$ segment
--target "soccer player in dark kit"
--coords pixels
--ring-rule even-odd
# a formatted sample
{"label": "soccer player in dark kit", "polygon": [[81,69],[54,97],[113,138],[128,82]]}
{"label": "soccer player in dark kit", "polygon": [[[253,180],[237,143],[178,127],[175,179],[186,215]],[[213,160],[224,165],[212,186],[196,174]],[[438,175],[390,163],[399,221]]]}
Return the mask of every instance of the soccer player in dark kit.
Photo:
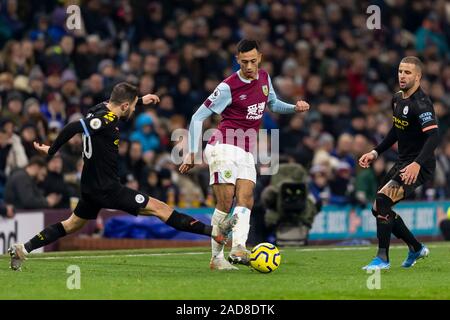
{"label": "soccer player in dark kit", "polygon": [[401,267],[407,268],[412,267],[420,259],[429,255],[429,249],[423,244],[419,243],[407,227],[400,216],[391,209],[394,205],[414,192],[417,187],[433,177],[436,162],[434,151],[438,144],[438,127],[435,114],[431,100],[423,91],[420,86],[423,69],[423,63],[416,57],[410,56],[402,59],[398,69],[398,78],[400,89],[394,96],[392,101],[393,117],[393,125],[387,136],[376,148],[359,159],[360,166],[366,168],[382,153],[391,147],[397,141],[399,158],[396,163],[386,176],[376,196],[372,211],[376,218],[379,246],[377,256],[367,265],[362,269],[390,269],[389,256],[389,248],[391,233],[406,243],[410,250]]}
{"label": "soccer player in dark kit", "polygon": [[143,104],[156,103],[160,100],[156,95],[148,94],[139,99],[137,88],[127,83],[119,83],[114,87],[108,102],[103,102],[91,108],[86,118],[66,125],[51,146],[34,143],[35,148],[43,154],[50,156],[54,155],[62,145],[72,138],[75,134],[82,133],[83,141],[83,156],[84,164],[81,180],[81,198],[72,214],[68,219],[50,226],[46,228],[24,244],[15,244],[8,249],[11,257],[11,269],[19,270],[28,253],[38,248],[42,247],[82,228],[88,220],[96,218],[101,208],[107,208],[121,210],[134,215],[153,215],[175,229],[209,236],[219,243],[225,243],[229,234],[236,222],[236,218],[231,216],[218,225],[214,226],[207,225],[189,216],[172,209],[166,204],[141,192],[130,189],[120,184],[118,174],[118,156],[119,130],[117,125],[120,118],[129,119],[133,113],[138,102]]}

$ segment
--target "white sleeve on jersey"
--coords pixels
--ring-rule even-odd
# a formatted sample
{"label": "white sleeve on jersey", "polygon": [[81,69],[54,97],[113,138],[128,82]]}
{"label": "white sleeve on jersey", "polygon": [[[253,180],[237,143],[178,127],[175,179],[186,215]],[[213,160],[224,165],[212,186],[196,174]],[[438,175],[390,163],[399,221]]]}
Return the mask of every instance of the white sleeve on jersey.
{"label": "white sleeve on jersey", "polygon": [[269,107],[274,105],[275,104],[277,100],[277,96],[274,89],[272,83],[271,78],[272,77],[268,76],[269,88],[269,92],[268,101]]}
{"label": "white sleeve on jersey", "polygon": [[270,76],[268,76],[269,87],[268,106],[271,111],[276,113],[285,114],[290,114],[295,112],[295,105],[283,102],[284,101],[278,100],[278,99],[272,84]]}
{"label": "white sleeve on jersey", "polygon": [[231,90],[228,84],[221,82],[216,88],[212,94],[206,99],[203,105],[215,113],[218,114],[222,113],[225,108],[231,104],[232,100]]}

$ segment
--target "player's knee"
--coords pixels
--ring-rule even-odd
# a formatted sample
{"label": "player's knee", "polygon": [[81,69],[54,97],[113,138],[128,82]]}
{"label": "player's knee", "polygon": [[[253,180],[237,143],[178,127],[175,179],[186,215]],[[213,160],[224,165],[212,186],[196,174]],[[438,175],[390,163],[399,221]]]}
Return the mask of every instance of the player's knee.
{"label": "player's knee", "polygon": [[62,221],[62,224],[67,234],[70,234],[75,232],[79,230],[85,225],[86,221],[86,220],[73,216],[70,217],[70,218],[64,221]]}
{"label": "player's knee", "polygon": [[392,199],[386,195],[382,193],[377,193],[375,201],[375,204],[372,210],[373,215],[376,217],[380,216],[384,217],[388,216],[391,212],[391,209],[394,203]]}
{"label": "player's knee", "polygon": [[230,212],[231,210],[232,205],[232,201],[230,202],[223,200],[221,201],[217,201],[216,206],[217,209],[224,212]]}
{"label": "player's knee", "polygon": [[231,208],[233,204],[233,196],[229,195],[225,196],[223,196],[217,199],[216,207],[221,211],[226,212],[230,212]]}
{"label": "player's knee", "polygon": [[154,215],[164,220],[165,221],[170,215],[173,210],[170,206],[163,202],[157,199],[150,197],[146,207],[142,209],[140,213],[146,215]]}
{"label": "player's knee", "polygon": [[246,197],[238,197],[236,202],[236,206],[240,206],[245,207],[249,209],[252,209],[254,202],[253,195],[249,195]]}

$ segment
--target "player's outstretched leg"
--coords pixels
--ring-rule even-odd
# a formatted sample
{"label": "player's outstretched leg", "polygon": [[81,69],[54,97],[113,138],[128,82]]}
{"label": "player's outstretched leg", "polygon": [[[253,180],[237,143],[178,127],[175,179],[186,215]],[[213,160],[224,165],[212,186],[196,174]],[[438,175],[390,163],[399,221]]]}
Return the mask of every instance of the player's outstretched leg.
{"label": "player's outstretched leg", "polygon": [[10,268],[16,271],[20,271],[23,263],[26,259],[26,255],[34,250],[52,243],[64,236],[79,230],[84,226],[87,220],[80,218],[73,214],[66,220],[47,227],[27,242],[28,243],[22,244],[18,243],[11,246],[8,250],[11,258],[10,263]]}
{"label": "player's outstretched leg", "polygon": [[139,214],[146,215],[155,215],[168,225],[178,230],[183,231],[210,236],[217,242],[224,245],[228,239],[232,229],[237,221],[237,217],[233,216],[229,216],[217,225],[206,225],[190,216],[179,212],[173,209],[163,202],[149,196],[149,200],[145,208],[139,210]]}
{"label": "player's outstretched leg", "polygon": [[407,268],[411,267],[420,259],[427,257],[429,254],[429,249],[423,244],[418,241],[411,232],[405,224],[402,218],[397,213],[395,216],[393,229],[392,232],[398,239],[402,239],[408,246],[409,250],[407,257],[402,264],[402,267]]}

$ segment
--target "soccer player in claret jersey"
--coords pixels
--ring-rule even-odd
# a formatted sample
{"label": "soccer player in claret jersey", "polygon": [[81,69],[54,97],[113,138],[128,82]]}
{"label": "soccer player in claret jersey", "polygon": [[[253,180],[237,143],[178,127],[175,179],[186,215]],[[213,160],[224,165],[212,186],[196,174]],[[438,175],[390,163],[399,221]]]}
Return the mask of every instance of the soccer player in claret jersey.
{"label": "soccer player in claret jersey", "polygon": [[413,193],[415,189],[433,177],[436,162],[434,151],[438,144],[438,127],[435,114],[431,100],[423,91],[420,86],[420,82],[423,70],[423,65],[417,57],[410,56],[402,59],[398,69],[398,78],[400,89],[394,96],[392,100],[393,118],[393,125],[387,136],[376,148],[359,159],[360,166],[366,168],[383,152],[390,148],[397,141],[399,157],[397,162],[387,174],[376,196],[372,211],[376,218],[379,246],[377,256],[367,265],[362,269],[390,269],[389,256],[389,248],[391,233],[406,243],[409,248],[409,252],[401,267],[406,268],[412,267],[418,259],[426,257],[429,253],[429,249],[415,238],[398,214],[392,210],[392,206]]}
{"label": "soccer player in claret jersey", "polygon": [[[253,204],[253,193],[256,180],[255,160],[252,152],[257,141],[257,135],[266,106],[273,112],[286,114],[306,111],[310,108],[306,101],[298,101],[295,106],[278,100],[267,72],[259,68],[262,56],[257,41],[244,39],[238,43],[236,59],[241,68],[219,84],[212,94],[207,98],[192,117],[189,130],[189,151],[180,167],[180,172],[184,173],[190,170],[194,165],[195,156],[199,149],[203,121],[214,113],[221,114],[222,118],[216,132],[209,141],[204,153],[209,164],[210,180],[217,202],[212,218],[212,225],[216,225],[225,219],[230,212],[235,198],[235,206],[232,214],[239,218],[233,230],[232,239],[232,248],[228,260],[233,263],[248,264],[249,260],[249,251],[245,248],[250,226],[250,215]],[[212,240],[212,258],[210,264],[210,269],[223,270],[238,269],[224,259],[223,245]]]}
{"label": "soccer player in claret jersey", "polygon": [[14,244],[8,250],[11,257],[11,269],[19,270],[28,253],[36,249],[49,244],[66,235],[81,229],[89,219],[96,219],[101,208],[107,208],[121,210],[134,215],[152,215],[157,217],[168,225],[180,230],[209,236],[219,243],[225,243],[236,221],[235,218],[226,219],[223,223],[215,226],[206,225],[196,219],[172,209],[166,204],[141,192],[130,189],[120,184],[118,174],[118,156],[119,130],[117,125],[120,118],[129,119],[133,113],[138,102],[145,104],[160,102],[156,95],[148,94],[139,99],[137,88],[127,83],[119,83],[114,87],[108,102],[103,102],[91,108],[86,118],[67,124],[51,146],[35,143],[35,148],[43,154],[50,156],[54,155],[62,145],[72,138],[76,134],[81,133],[83,138],[83,157],[84,163],[81,180],[81,197],[72,215],[66,220],[49,226],[39,233],[25,244]]}

